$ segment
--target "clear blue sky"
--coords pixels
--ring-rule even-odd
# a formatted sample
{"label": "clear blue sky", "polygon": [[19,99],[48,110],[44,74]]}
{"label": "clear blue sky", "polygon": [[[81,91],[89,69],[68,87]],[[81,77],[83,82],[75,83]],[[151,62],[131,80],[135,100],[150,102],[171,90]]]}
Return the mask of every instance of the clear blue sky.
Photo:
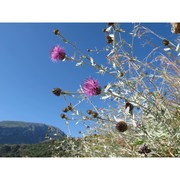
{"label": "clear blue sky", "polygon": [[[86,48],[103,48],[106,44],[102,29],[106,27],[105,23],[36,23],[0,23],[0,120],[14,120],[44,123],[58,127],[66,133],[68,133],[67,127],[64,122],[60,117],[61,111],[67,104],[62,97],[58,97],[52,94],[51,92],[54,87],[59,87],[68,90],[76,91],[85,79],[90,76],[97,78],[101,83],[104,86],[109,80],[105,78],[93,73],[92,68],[85,67],[83,68],[75,68],[75,64],[66,62],[53,63],[50,58],[50,51],[53,46],[59,44],[64,48],[68,56],[73,56],[74,51],[53,34],[52,31],[57,28],[61,31],[64,36],[72,42],[76,43],[79,48],[86,53]],[[153,24],[144,24],[153,30],[165,37],[168,33],[171,39],[174,35],[170,33],[170,23],[160,24],[155,23]],[[72,136],[78,136],[78,131],[82,129],[82,126],[74,126],[73,124],[70,125]],[[96,60],[100,63],[106,61],[105,57],[98,55]],[[132,24],[127,24],[121,26],[130,31]]]}

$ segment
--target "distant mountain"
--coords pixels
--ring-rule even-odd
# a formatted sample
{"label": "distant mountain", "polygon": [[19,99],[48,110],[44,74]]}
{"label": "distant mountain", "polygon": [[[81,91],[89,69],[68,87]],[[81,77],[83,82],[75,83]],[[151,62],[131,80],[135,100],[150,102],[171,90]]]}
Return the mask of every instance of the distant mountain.
{"label": "distant mountain", "polygon": [[0,144],[34,144],[42,142],[49,139],[57,139],[66,137],[65,133],[63,132],[58,128],[44,124],[40,123],[35,123],[16,121],[0,121]]}

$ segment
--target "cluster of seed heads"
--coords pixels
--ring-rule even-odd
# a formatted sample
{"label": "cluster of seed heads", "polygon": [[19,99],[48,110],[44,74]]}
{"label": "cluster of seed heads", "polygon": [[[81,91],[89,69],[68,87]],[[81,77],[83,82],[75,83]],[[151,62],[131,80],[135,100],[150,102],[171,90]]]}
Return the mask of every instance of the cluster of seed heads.
{"label": "cluster of seed heads", "polygon": [[73,107],[71,103],[70,104],[62,110],[64,111],[62,112],[66,112],[65,113],[69,111],[73,111]]}
{"label": "cluster of seed heads", "polygon": [[98,113],[94,111],[90,110],[86,110],[88,111],[86,112],[94,118],[97,118],[98,117]]}

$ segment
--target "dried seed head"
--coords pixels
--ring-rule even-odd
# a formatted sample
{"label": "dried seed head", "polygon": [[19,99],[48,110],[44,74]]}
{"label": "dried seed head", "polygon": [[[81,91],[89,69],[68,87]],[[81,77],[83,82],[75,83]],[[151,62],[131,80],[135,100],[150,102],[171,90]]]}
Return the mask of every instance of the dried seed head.
{"label": "dried seed head", "polygon": [[122,72],[120,72],[120,77],[123,77],[124,75],[124,73]]}
{"label": "dried seed head", "polygon": [[61,114],[61,118],[64,119],[68,120],[66,119],[68,119],[66,115],[65,114]]}
{"label": "dried seed head", "polygon": [[116,124],[116,129],[120,132],[125,132],[128,128],[127,123],[123,121],[121,121]]}
{"label": "dried seed head", "polygon": [[52,91],[52,93],[56,95],[56,96],[60,96],[60,95],[62,91],[60,88],[54,88]]}
{"label": "dried seed head", "polygon": [[107,23],[108,26],[112,26],[116,23]]}
{"label": "dried seed head", "polygon": [[179,32],[180,34],[180,23],[172,23],[172,25],[171,29],[172,33],[178,34]]}
{"label": "dried seed head", "polygon": [[141,146],[138,152],[141,154],[147,154],[151,152],[151,151],[148,147],[147,145],[142,145],[144,146]]}
{"label": "dried seed head", "polygon": [[91,114],[91,115],[93,118],[97,118],[98,117],[98,113],[93,111]]}
{"label": "dried seed head", "polygon": [[71,103],[70,103],[67,108],[68,110],[73,111],[73,107]]}
{"label": "dried seed head", "polygon": [[56,30],[53,30],[53,32],[55,35],[59,35],[60,33],[58,29],[54,29]]}
{"label": "dried seed head", "polygon": [[69,109],[68,108],[64,108],[63,111],[64,112],[68,112]]}
{"label": "dried seed head", "polygon": [[107,44],[108,43],[112,43],[113,42],[113,38],[111,36],[107,36],[106,39]]}
{"label": "dried seed head", "polygon": [[169,45],[169,41],[165,39],[164,38],[163,43],[166,47],[167,46]]}
{"label": "dried seed head", "polygon": [[91,115],[93,111],[91,110],[87,110],[87,112],[90,116]]}

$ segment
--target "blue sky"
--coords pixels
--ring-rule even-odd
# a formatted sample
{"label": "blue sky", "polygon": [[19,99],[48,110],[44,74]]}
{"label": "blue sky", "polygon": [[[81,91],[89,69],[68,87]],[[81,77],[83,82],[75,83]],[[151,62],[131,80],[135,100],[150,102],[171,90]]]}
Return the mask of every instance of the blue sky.
{"label": "blue sky", "polygon": [[[67,127],[64,122],[60,117],[61,111],[67,104],[62,97],[54,96],[51,92],[54,87],[59,87],[68,90],[76,91],[86,78],[90,76],[97,78],[105,86],[108,80],[109,80],[94,73],[91,68],[87,67],[79,68],[75,68],[75,64],[71,62],[63,62],[53,63],[50,58],[50,51],[53,46],[59,44],[64,48],[68,56],[73,56],[74,51],[68,45],[63,43],[58,37],[53,34],[52,30],[58,28],[67,39],[74,43],[76,43],[79,48],[86,53],[86,48],[103,48],[106,44],[102,29],[106,27],[106,23],[0,23],[0,103],[0,120],[14,120],[44,123],[58,127],[66,133],[68,133]],[[168,23],[160,24],[155,23],[151,24],[144,24],[152,29],[152,30],[166,37],[169,33],[171,38],[175,36],[170,33],[170,24]],[[74,126],[74,124],[70,124],[72,136],[78,136],[78,131],[82,129],[82,126]],[[105,57],[101,55],[95,57],[99,63],[106,61]],[[121,25],[129,31],[132,24]],[[166,28],[169,32],[165,31]]]}

